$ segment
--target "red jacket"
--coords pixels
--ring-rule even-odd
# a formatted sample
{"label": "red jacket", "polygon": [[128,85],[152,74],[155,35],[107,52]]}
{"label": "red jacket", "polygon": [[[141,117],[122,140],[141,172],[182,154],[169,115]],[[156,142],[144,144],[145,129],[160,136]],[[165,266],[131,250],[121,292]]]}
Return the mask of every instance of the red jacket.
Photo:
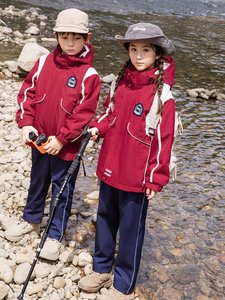
{"label": "red jacket", "polygon": [[18,95],[18,100],[19,108],[16,114],[16,119],[19,128],[28,125],[32,125],[38,130],[39,134],[44,133],[48,136],[55,135],[60,142],[64,145],[58,155],[61,158],[65,160],[73,160],[79,148],[80,142],[80,138],[82,131],[92,119],[95,113],[100,91],[100,79],[95,69],[92,67],[93,53],[91,45],[87,43],[80,53],[75,56],[70,56],[63,54],[59,44],[52,54],[51,52],[47,57],[38,77],[38,73],[39,59],[23,83]]}
{"label": "red jacket", "polygon": [[[146,117],[150,109],[155,93],[155,87],[154,80],[156,76],[157,69],[141,72],[136,71],[133,67],[128,67],[116,91],[114,105],[114,109],[110,109],[109,100],[108,98],[105,104],[106,111],[95,120],[91,122],[91,127],[97,127],[104,138],[99,157],[97,172],[99,179],[116,188],[127,191],[136,192],[145,192],[147,187],[156,191],[160,191],[164,185],[168,183],[169,179],[169,166],[172,146],[174,138],[175,104],[170,91],[169,98],[164,105],[160,119],[157,126],[156,131],[152,139],[145,133]],[[174,78],[174,62],[172,57],[166,57],[166,69],[164,73],[164,83],[172,86]]]}

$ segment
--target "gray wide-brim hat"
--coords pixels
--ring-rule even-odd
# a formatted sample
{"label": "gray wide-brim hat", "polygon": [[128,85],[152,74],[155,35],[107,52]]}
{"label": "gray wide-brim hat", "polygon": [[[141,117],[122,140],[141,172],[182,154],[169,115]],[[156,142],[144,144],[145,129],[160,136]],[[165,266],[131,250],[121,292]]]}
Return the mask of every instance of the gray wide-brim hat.
{"label": "gray wide-brim hat", "polygon": [[166,37],[161,29],[161,28],[156,25],[149,23],[139,23],[129,26],[129,27],[124,37],[120,35],[116,35],[115,37],[119,42],[125,46],[125,44],[134,41],[148,40],[152,45],[157,45],[161,47],[166,55],[171,55],[175,52],[175,48],[172,42]]}

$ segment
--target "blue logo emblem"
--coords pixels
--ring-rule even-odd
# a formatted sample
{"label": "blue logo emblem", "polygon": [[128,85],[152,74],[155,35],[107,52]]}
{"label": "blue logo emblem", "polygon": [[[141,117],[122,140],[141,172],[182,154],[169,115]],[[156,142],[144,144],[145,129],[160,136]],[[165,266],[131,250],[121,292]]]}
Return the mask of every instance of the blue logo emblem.
{"label": "blue logo emblem", "polygon": [[143,105],[140,103],[138,103],[134,108],[133,113],[137,116],[141,116],[144,110]]}
{"label": "blue logo emblem", "polygon": [[67,86],[71,88],[74,88],[75,87],[77,82],[75,77],[69,77],[68,81],[67,82]]}

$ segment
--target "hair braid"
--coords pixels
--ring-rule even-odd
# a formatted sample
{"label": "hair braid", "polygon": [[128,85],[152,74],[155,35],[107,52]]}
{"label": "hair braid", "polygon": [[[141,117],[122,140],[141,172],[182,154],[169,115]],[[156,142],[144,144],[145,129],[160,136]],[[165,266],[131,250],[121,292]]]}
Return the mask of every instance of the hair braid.
{"label": "hair braid", "polygon": [[124,73],[126,69],[130,64],[132,62],[129,60],[131,59],[127,60],[119,72],[116,80],[114,91],[113,96],[111,98],[111,102],[113,102],[114,104],[115,93],[121,80],[123,77]]}
{"label": "hair braid", "polygon": [[163,56],[160,56],[160,57],[157,61],[158,68],[159,72],[159,74],[156,79],[156,89],[158,93],[159,100],[158,105],[158,112],[161,112],[162,108],[162,102],[161,98],[163,86],[164,80],[164,70],[163,66],[164,62]]}

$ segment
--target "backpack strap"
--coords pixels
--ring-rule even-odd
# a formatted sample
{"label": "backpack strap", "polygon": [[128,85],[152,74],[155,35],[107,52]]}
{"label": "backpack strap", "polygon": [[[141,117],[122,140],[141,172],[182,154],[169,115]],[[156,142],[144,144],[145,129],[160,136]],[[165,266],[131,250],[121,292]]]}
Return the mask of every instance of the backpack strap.
{"label": "backpack strap", "polygon": [[[146,117],[146,129],[145,127],[146,133],[147,135],[154,136],[155,131],[159,120],[161,115],[160,111],[158,114],[158,106],[159,98],[158,93],[157,91],[154,97],[152,105],[149,112]],[[172,98],[173,99],[174,99],[170,89],[170,87],[169,85],[164,83],[163,86],[161,97],[162,104],[164,105],[166,101]]]}

